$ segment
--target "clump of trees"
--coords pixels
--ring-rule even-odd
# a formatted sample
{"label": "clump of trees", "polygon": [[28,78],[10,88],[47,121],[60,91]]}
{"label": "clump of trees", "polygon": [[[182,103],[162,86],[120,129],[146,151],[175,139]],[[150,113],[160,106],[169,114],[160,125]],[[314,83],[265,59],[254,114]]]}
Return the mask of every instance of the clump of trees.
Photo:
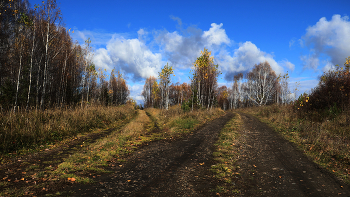
{"label": "clump of trees", "polygon": [[15,110],[19,107],[27,109],[33,107],[44,109],[48,107],[70,105],[88,103],[94,102],[104,104],[124,104],[129,94],[125,81],[118,72],[118,77],[113,76],[108,83],[103,70],[96,70],[95,66],[91,60],[93,55],[90,45],[90,40],[86,41],[84,47],[73,41],[69,34],[71,30],[64,27],[62,23],[62,17],[61,12],[57,5],[55,0],[48,0],[40,5],[36,5],[31,9],[27,0],[12,0],[10,1],[1,1],[0,8],[0,105],[1,109],[7,110],[11,109]]}
{"label": "clump of trees", "polygon": [[288,85],[288,73],[282,76],[281,75],[277,76],[267,61],[260,63],[255,65],[253,69],[249,72],[245,74],[241,73],[234,75],[233,80],[233,84],[231,88],[228,88],[225,86],[218,88],[217,94],[218,96],[218,102],[219,106],[223,109],[233,109],[242,107],[257,106],[267,105],[275,103],[281,104],[285,104],[291,102],[290,92]]}
{"label": "clump of trees", "polygon": [[170,84],[170,74],[173,74],[172,68],[166,65],[159,74],[159,84],[156,77],[150,76],[146,81],[142,92],[145,107],[157,107],[166,109],[170,105],[181,104],[184,110],[204,108],[208,109],[214,106],[218,106],[225,110],[243,107],[269,105],[267,104],[278,103],[285,104],[291,101],[288,83],[288,73],[282,76],[277,76],[268,62],[263,62],[258,64],[249,72],[245,74],[241,73],[234,75],[232,87],[228,88],[225,86],[218,87],[217,78],[220,75],[219,66],[214,64],[214,57],[211,56],[211,52],[205,48],[193,64],[191,84]]}
{"label": "clump of trees", "polygon": [[339,113],[349,109],[350,103],[350,56],[349,56],[343,66],[336,65],[334,70],[330,70],[322,75],[319,82],[318,86],[311,90],[311,92],[309,95],[305,93],[299,97],[297,101],[294,104],[294,108],[300,116],[305,117],[305,114],[312,113],[320,115],[316,118],[321,121],[325,118],[333,118]]}
{"label": "clump of trees", "polygon": [[159,82],[157,80],[154,76],[150,76],[150,77],[146,79],[141,95],[143,96],[144,100],[144,107],[148,107],[161,108],[167,109],[171,105],[181,104],[189,99],[191,94],[191,90],[190,86],[186,83],[181,84],[177,83],[175,84],[171,84],[171,75],[173,75],[173,68],[167,64],[162,69],[158,76]]}

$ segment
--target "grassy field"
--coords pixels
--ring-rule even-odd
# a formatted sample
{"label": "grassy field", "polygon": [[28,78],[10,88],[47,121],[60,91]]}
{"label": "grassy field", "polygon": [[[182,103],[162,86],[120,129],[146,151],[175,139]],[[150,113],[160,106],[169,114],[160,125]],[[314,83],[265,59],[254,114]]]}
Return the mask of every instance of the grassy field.
{"label": "grassy field", "polygon": [[284,106],[278,105],[272,105],[268,106],[249,108],[240,110],[240,111],[254,115],[262,121],[267,123],[288,140],[293,142],[298,145],[299,149],[303,151],[309,158],[329,171],[333,173],[338,177],[348,183],[350,183],[350,124],[349,119],[350,115],[348,111],[340,113],[330,119],[325,118],[323,121],[315,121],[310,113],[308,117],[298,118],[298,111],[294,111],[291,105]]}

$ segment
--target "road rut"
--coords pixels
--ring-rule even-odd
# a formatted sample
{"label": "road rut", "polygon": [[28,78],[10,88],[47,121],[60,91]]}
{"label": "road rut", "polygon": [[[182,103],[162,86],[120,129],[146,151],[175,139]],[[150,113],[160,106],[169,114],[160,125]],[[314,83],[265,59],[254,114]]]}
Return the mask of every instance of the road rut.
{"label": "road rut", "polygon": [[71,188],[65,188],[66,191],[70,190],[70,196],[206,196],[210,193],[209,189],[216,185],[212,178],[212,174],[209,170],[212,160],[213,146],[217,139],[219,132],[224,126],[234,115],[232,112],[227,114],[206,124],[200,129],[183,138],[175,140],[164,140],[152,142],[136,151],[133,155],[128,158],[126,163],[113,162],[108,170],[115,172],[113,173],[101,176],[96,179],[97,183],[93,184],[72,186]]}
{"label": "road rut", "polygon": [[256,118],[250,115],[240,113],[244,124],[241,132],[243,144],[241,155],[245,155],[240,161],[242,168],[246,172],[245,176],[249,176],[251,183],[242,190],[242,196],[299,196],[297,197],[310,196],[320,197],[325,196],[350,196],[350,191],[349,186],[344,184],[333,175],[308,159],[301,151],[297,150],[296,146],[284,139],[280,136],[264,123],[262,123]]}

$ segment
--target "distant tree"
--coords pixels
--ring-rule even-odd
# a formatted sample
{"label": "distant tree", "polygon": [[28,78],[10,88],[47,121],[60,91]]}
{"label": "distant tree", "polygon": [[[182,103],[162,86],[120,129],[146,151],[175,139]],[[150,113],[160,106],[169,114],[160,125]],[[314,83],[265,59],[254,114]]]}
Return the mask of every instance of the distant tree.
{"label": "distant tree", "polygon": [[243,101],[243,95],[244,93],[242,89],[243,88],[243,84],[242,79],[243,79],[243,75],[244,74],[240,73],[234,76],[234,84],[233,82],[232,92],[230,96],[231,104],[231,108],[238,108],[241,101]]}
{"label": "distant tree", "polygon": [[247,85],[246,94],[249,100],[254,103],[254,104],[259,106],[268,104],[267,103],[267,102],[272,101],[276,90],[275,88],[277,77],[275,73],[271,68],[270,64],[266,61],[266,62],[255,65],[255,66],[252,71],[247,74],[247,81],[248,79]]}
{"label": "distant tree", "polygon": [[156,82],[156,78],[152,76],[150,76],[150,77],[146,79],[143,89],[143,90],[141,94],[143,96],[144,100],[144,106],[147,107],[154,107],[155,102],[154,98],[155,98],[153,94],[154,84]]}
{"label": "distant tree", "polygon": [[222,86],[217,89],[217,97],[218,105],[224,110],[225,110],[229,107],[227,107],[228,103],[228,90],[226,86]]}
{"label": "distant tree", "polygon": [[290,94],[291,93],[289,89],[289,85],[288,81],[289,77],[288,72],[282,76],[280,74],[279,77],[277,79],[279,83],[276,91],[278,96],[277,101],[278,104],[279,102],[279,100],[281,100],[281,104],[286,104],[290,102],[291,101]]}
{"label": "distant tree", "polygon": [[217,78],[219,74],[218,65],[214,65],[214,57],[210,57],[211,53],[205,47],[203,52],[201,50],[201,56],[197,58],[197,60],[193,63],[194,69],[190,72],[193,72],[192,81],[191,79],[192,92],[196,98],[194,100],[197,106],[206,107],[208,109],[213,106],[215,98],[215,91],[217,84]]}
{"label": "distant tree", "polygon": [[162,68],[161,72],[159,72],[160,85],[161,93],[161,97],[162,107],[163,107],[167,110],[168,110],[169,104],[169,89],[170,91],[169,85],[171,82],[171,80],[170,75],[174,73],[172,67],[168,65],[168,63]]}

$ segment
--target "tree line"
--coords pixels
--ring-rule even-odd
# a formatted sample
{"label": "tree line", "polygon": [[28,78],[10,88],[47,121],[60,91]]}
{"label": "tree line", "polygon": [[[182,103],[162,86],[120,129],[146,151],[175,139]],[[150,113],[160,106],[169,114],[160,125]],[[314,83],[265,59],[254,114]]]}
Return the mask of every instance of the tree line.
{"label": "tree line", "polygon": [[288,73],[282,76],[277,76],[268,62],[263,62],[256,64],[252,70],[246,74],[240,73],[233,76],[232,87],[218,86],[217,79],[220,74],[219,65],[214,64],[214,57],[211,56],[211,52],[205,48],[193,64],[192,75],[190,84],[185,83],[181,84],[179,83],[168,85],[171,83],[169,75],[173,74],[172,68],[167,65],[163,67],[158,77],[158,82],[156,77],[152,76],[147,78],[142,92],[145,107],[168,108],[169,105],[176,105],[180,104],[186,110],[202,108],[208,109],[217,106],[225,110],[243,107],[268,105],[273,103],[284,104],[288,103],[292,101],[291,94],[288,84]]}
{"label": "tree line", "polygon": [[11,109],[15,110],[19,107],[28,109],[33,107],[43,109],[50,107],[72,105],[88,103],[97,103],[106,105],[111,104],[117,105],[126,103],[129,93],[128,87],[121,73],[117,73],[113,70],[108,81],[105,74],[106,70],[97,69],[92,61],[93,52],[90,46],[91,41],[88,39],[83,46],[72,40],[70,33],[75,33],[69,29],[65,28],[62,21],[62,14],[55,0],[48,0],[40,5],[36,5],[30,9],[28,0],[10,0],[8,1],[1,1],[0,6],[0,106],[2,110],[7,110]]}

